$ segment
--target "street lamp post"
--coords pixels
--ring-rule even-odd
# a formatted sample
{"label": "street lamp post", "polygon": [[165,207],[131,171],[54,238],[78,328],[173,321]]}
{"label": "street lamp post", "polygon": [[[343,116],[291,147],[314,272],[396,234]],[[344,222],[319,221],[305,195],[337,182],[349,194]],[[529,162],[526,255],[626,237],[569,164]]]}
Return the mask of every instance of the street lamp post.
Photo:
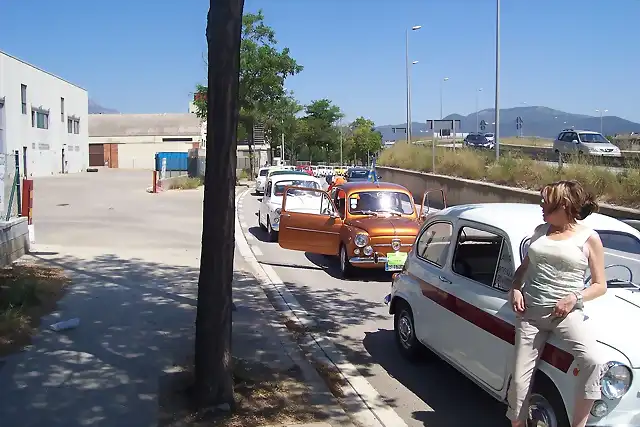
{"label": "street lamp post", "polygon": [[445,77],[441,80],[440,85],[440,118],[442,121],[443,117],[443,86],[444,82],[448,81],[450,79],[447,77]]}
{"label": "street lamp post", "polygon": [[600,132],[602,135],[603,131],[603,113],[609,112],[608,111],[608,109],[600,110],[602,109],[596,109],[595,111],[600,113]]}
{"label": "street lamp post", "polygon": [[[411,141],[411,100],[410,73],[409,48],[409,29],[406,29],[406,65],[406,105],[407,127],[406,131],[407,137],[407,142],[410,143]],[[415,26],[411,27],[411,31],[416,31],[421,28],[420,24]]]}
{"label": "street lamp post", "polygon": [[479,93],[482,92],[483,89],[482,88],[478,88],[476,91],[476,133],[480,132],[479,131]]}
{"label": "street lamp post", "polygon": [[342,167],[343,163],[343,130],[342,121],[341,119],[339,123],[340,135],[340,164]]}
{"label": "street lamp post", "polygon": [[496,159],[497,161],[499,159],[500,135],[500,112],[499,107],[500,71],[500,0],[496,0],[496,42],[495,46],[496,52],[495,57],[496,61],[495,68],[495,126],[494,135]]}

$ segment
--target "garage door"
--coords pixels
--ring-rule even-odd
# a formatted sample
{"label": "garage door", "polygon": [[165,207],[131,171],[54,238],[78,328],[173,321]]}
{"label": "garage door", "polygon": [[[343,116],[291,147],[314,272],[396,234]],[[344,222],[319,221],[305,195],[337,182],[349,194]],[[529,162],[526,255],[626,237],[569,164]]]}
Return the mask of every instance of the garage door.
{"label": "garage door", "polygon": [[89,166],[95,167],[100,166],[104,166],[105,159],[104,158],[104,144],[89,144]]}

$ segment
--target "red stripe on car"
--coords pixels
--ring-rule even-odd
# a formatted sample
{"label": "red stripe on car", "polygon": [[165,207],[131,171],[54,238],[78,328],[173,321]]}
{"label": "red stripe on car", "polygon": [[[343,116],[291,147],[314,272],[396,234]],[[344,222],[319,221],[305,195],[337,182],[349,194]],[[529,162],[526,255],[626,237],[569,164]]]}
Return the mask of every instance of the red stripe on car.
{"label": "red stripe on car", "polygon": [[[420,283],[422,294],[439,305],[476,326],[512,345],[515,343],[515,327],[509,323],[498,317],[486,312],[475,306],[463,300],[412,275],[412,277]],[[563,372],[568,372],[573,362],[574,358],[570,353],[551,344],[547,343],[540,358]]]}

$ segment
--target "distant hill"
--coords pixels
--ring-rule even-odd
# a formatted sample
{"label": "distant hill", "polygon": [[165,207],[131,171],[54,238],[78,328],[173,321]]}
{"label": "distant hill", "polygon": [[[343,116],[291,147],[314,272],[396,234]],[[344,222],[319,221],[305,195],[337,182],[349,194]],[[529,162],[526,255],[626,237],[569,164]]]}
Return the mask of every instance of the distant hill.
{"label": "distant hill", "polygon": [[[600,117],[568,113],[541,106],[529,106],[504,109],[500,109],[500,132],[503,137],[518,136],[518,131],[516,127],[516,118],[521,116],[523,123],[523,135],[550,138],[554,138],[564,128],[575,127],[575,129],[600,131]],[[604,135],[624,134],[632,132],[640,132],[640,124],[629,121],[616,116],[603,116],[603,131]],[[391,128],[406,127],[405,123],[395,125],[387,125],[375,127],[382,135],[383,141],[395,141],[406,137],[404,130],[398,130],[395,134]],[[465,116],[453,113],[444,119],[460,119],[461,132],[476,132],[476,112]],[[431,135],[431,130],[427,128],[426,123],[412,122],[412,139],[426,137]],[[493,132],[494,109],[486,109],[478,112],[478,121],[485,120],[488,124],[484,132]]]}
{"label": "distant hill", "polygon": [[114,109],[108,108],[102,106],[90,99],[89,98],[89,103],[88,110],[89,114],[116,114],[120,113],[118,111]]}

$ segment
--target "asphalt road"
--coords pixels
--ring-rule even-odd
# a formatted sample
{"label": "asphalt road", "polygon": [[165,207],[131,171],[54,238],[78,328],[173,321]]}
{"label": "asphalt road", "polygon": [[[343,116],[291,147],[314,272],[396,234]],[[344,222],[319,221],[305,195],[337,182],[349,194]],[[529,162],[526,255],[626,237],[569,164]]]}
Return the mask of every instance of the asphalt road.
{"label": "asphalt road", "polygon": [[257,221],[258,197],[247,193],[238,214],[247,221],[241,225],[251,247],[259,262],[272,267],[298,301],[317,321],[322,329],[347,356],[349,360],[410,427],[416,426],[486,426],[499,427],[508,425],[504,414],[506,407],[490,397],[474,384],[441,360],[427,361],[413,365],[403,359],[396,348],[393,333],[393,319],[383,301],[384,296],[390,291],[390,273],[366,271],[355,280],[344,280],[339,277],[338,261],[334,258],[283,249],[276,243],[266,242],[266,233],[259,228]]}

